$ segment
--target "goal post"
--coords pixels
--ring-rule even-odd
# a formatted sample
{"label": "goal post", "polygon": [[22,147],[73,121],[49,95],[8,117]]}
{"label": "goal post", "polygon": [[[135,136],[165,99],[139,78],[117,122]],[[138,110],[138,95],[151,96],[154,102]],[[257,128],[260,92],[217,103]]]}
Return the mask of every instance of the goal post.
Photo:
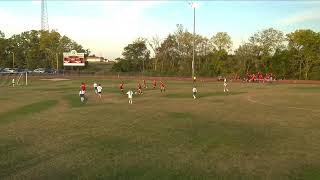
{"label": "goal post", "polygon": [[26,72],[1,72],[0,75],[0,86],[9,86],[13,85],[13,82],[16,85],[28,85],[28,73]]}

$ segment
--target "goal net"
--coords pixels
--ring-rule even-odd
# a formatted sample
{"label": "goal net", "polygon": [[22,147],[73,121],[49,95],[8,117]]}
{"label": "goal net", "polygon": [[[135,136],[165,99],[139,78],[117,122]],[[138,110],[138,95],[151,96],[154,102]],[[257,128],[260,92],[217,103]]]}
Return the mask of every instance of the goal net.
{"label": "goal net", "polygon": [[25,72],[16,72],[12,73],[2,72],[0,74],[0,86],[13,86],[13,82],[16,87],[16,85],[20,86],[23,85],[27,85],[28,83],[28,74]]}

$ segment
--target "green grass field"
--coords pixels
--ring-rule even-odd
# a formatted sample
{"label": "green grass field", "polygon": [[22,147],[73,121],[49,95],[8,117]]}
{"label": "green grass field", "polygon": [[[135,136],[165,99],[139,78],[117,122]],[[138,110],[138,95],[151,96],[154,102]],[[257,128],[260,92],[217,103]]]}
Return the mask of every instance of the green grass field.
{"label": "green grass field", "polygon": [[[145,89],[143,96],[134,95],[133,104],[129,106],[127,97],[119,93],[117,80],[97,80],[103,87],[103,98],[100,102],[91,89],[94,80],[84,79],[88,84],[88,102],[82,105],[78,95],[81,79],[74,80],[53,82],[42,80],[31,80],[28,87],[0,87],[0,179],[93,179],[124,180],[128,179],[141,180],[164,179],[180,180],[213,179],[297,179],[319,180],[320,174],[320,85],[255,84],[229,83],[230,93],[222,93],[222,83],[198,83],[199,99],[193,100],[191,90],[192,82],[172,81],[167,82],[167,93],[160,93],[159,89]],[[125,89],[136,87],[136,81],[126,81]]]}

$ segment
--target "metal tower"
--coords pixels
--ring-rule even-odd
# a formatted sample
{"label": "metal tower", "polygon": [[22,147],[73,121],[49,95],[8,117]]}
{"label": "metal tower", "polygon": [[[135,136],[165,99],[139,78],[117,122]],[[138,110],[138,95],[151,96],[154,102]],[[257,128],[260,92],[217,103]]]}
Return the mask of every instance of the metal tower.
{"label": "metal tower", "polygon": [[49,30],[48,19],[47,4],[47,0],[41,0],[41,30],[45,30],[45,31]]}

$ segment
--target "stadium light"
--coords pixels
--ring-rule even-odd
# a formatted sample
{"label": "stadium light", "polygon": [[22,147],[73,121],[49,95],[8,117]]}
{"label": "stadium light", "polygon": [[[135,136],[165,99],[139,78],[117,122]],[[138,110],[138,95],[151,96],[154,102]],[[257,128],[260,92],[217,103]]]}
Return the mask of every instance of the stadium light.
{"label": "stadium light", "polygon": [[195,9],[198,8],[199,8],[199,4],[195,2],[194,2],[190,3],[190,4],[193,9],[193,52],[192,67],[192,77],[193,81],[195,77],[195,73],[194,70],[195,72],[194,68],[195,70],[194,66],[195,52]]}
{"label": "stadium light", "polygon": [[199,8],[199,3],[195,2],[192,2],[191,5],[192,8]]}

